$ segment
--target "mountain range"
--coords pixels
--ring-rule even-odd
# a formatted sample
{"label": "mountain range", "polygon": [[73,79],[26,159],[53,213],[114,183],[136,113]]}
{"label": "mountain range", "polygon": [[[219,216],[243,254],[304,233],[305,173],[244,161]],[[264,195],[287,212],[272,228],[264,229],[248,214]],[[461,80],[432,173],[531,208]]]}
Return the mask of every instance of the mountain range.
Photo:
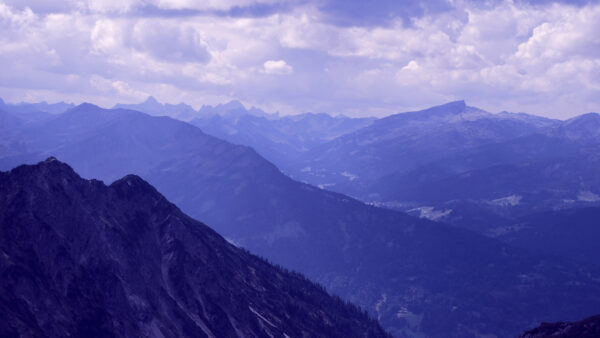
{"label": "mountain range", "polygon": [[600,203],[600,176],[597,171],[600,149],[600,115],[592,113],[562,121],[524,114],[504,113],[494,114],[466,105],[464,101],[458,101],[420,111],[396,114],[377,120],[371,125],[343,135],[307,152],[291,166],[296,170],[290,173],[294,178],[353,196],[367,202],[408,212],[415,215],[439,220],[484,233],[488,230],[527,214],[565,208],[594,206]]}
{"label": "mountain range", "polygon": [[358,308],[328,295],[323,288],[310,282],[301,275],[283,270],[230,244],[207,226],[187,216],[138,176],[128,175],[107,186],[100,181],[82,179],[67,165],[52,157],[35,165],[20,166],[8,172],[0,172],[0,314],[0,336],[55,337],[307,337],[389,337],[378,324]]}
{"label": "mountain range", "polygon": [[182,103],[175,105],[159,103],[155,98],[150,97],[145,101],[138,104],[116,104],[113,109],[124,109],[140,111],[153,116],[166,116],[188,122],[200,128],[206,133],[231,143],[249,146],[256,150],[259,154],[285,171],[293,171],[293,161],[307,151],[330,140],[371,124],[376,118],[351,118],[343,116],[334,117],[324,113],[308,113],[286,116],[281,116],[277,113],[267,113],[255,107],[248,109],[240,102],[236,100],[214,106],[204,105],[197,111],[187,104]]}
{"label": "mountain range", "polygon": [[65,112],[65,111],[74,107],[74,104],[70,103],[61,102],[50,104],[44,101],[35,103],[27,103],[23,102],[16,104],[11,104],[5,103],[0,97],[0,110],[20,115],[26,119],[40,115],[45,115],[40,113],[53,114],[59,114]]}
{"label": "mountain range", "polygon": [[197,118],[189,122],[209,134],[235,144],[240,144],[252,147],[261,155],[284,171],[293,170],[293,162],[304,153],[337,137],[371,124],[376,118],[352,118],[341,116],[333,117],[327,114],[304,113],[296,115],[273,118],[251,114],[234,115],[228,114],[221,114],[206,118]]}
{"label": "mountain range", "polygon": [[221,116],[229,118],[234,118],[246,115],[250,115],[262,117],[275,118],[279,117],[279,113],[269,114],[259,109],[254,107],[246,109],[242,103],[236,100],[223,104],[219,104],[215,106],[207,105],[203,105],[199,110],[195,110],[192,106],[184,103],[175,104],[161,103],[157,101],[154,97],[150,96],[143,102],[134,104],[125,104],[117,103],[112,109],[124,109],[140,111],[153,116],[165,116],[184,121],[190,121],[194,119],[209,119],[216,116]]}
{"label": "mountain range", "polygon": [[583,264],[545,254],[538,254],[469,231],[448,226],[395,211],[367,205],[350,197],[293,180],[249,147],[229,143],[208,135],[195,126],[166,117],[155,117],[125,109],[106,110],[89,104],[84,104],[42,123],[24,126],[10,135],[3,135],[2,143],[14,146],[10,152],[0,154],[0,166],[6,170],[22,163],[34,163],[52,155],[60,158],[73,166],[82,176],[111,182],[129,173],[137,174],[149,182],[185,212],[211,226],[230,241],[287,268],[294,269],[321,283],[330,291],[367,309],[391,333],[397,336],[465,337],[485,335],[512,336],[542,321],[572,320],[600,311],[600,270],[594,264]]}

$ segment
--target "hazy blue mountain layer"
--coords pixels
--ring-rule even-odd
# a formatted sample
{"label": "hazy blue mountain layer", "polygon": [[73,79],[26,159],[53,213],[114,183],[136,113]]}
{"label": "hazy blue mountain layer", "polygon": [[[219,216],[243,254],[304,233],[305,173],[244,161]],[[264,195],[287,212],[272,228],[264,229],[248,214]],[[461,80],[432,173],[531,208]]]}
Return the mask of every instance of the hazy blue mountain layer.
{"label": "hazy blue mountain layer", "polygon": [[137,104],[117,104],[113,107],[116,109],[127,109],[140,111],[153,116],[167,116],[181,120],[188,121],[197,117],[199,113],[190,106],[184,103],[176,104],[177,105],[159,103],[154,97],[150,96],[144,102]]}
{"label": "hazy blue mountain layer", "polygon": [[507,221],[531,213],[563,208],[592,206],[600,204],[600,174],[596,169],[600,163],[600,115],[591,113],[565,121],[552,120],[530,115],[509,113],[491,114],[459,101],[421,111],[397,114],[376,121],[371,125],[339,137],[307,152],[293,166],[292,176],[303,181],[354,196],[364,201],[409,212],[414,215],[441,220],[459,226],[483,232]]}
{"label": "hazy blue mountain layer", "polygon": [[27,117],[32,118],[36,116],[44,116],[40,113],[55,114],[60,114],[75,106],[71,103],[60,102],[58,103],[50,104],[44,101],[36,103],[27,103],[9,104],[0,99],[0,109],[5,111],[21,115]]}
{"label": "hazy blue mountain layer", "polygon": [[366,205],[349,197],[297,182],[284,175],[250,148],[231,144],[207,135],[196,127],[165,117],[152,117],[138,112],[123,110],[105,110],[86,103],[42,125],[24,128],[19,136],[25,151],[17,155],[2,157],[0,163],[5,170],[23,162],[34,162],[54,154],[69,163],[85,177],[95,177],[110,182],[128,173],[140,175],[191,216],[209,224],[231,241],[286,267],[294,269],[325,285],[329,290],[368,309],[388,330],[397,336],[423,334],[434,337],[466,337],[489,333],[501,336],[512,336],[540,321],[571,320],[600,311],[600,273],[595,267],[530,253],[468,231],[453,228],[393,211]]}
{"label": "hazy blue mountain layer", "polygon": [[286,171],[294,171],[293,162],[304,153],[330,140],[370,124],[376,119],[372,118],[350,118],[341,116],[333,117],[327,114],[315,114],[309,113],[275,118],[255,115],[246,113],[239,115],[214,115],[208,118],[201,118],[193,119],[190,123],[197,126],[207,133],[232,143],[249,146],[255,149],[259,154]]}

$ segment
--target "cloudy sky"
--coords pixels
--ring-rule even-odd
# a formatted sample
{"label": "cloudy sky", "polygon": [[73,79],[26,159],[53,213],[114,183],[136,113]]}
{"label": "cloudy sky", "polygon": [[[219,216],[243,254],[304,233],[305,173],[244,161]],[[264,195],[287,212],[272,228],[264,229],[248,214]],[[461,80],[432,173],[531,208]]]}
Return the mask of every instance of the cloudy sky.
{"label": "cloudy sky", "polygon": [[465,98],[467,103],[495,112],[503,110],[528,112],[547,116],[564,118],[591,111],[600,111],[600,1],[515,1],[433,0],[429,1],[305,0],[72,0],[58,1],[36,0],[0,0],[0,97],[9,102],[44,100],[48,101],[91,102],[105,106],[143,101],[149,94],[168,103],[186,102],[196,107],[238,99],[246,104],[284,113],[315,112],[342,113],[355,116],[389,114]]}

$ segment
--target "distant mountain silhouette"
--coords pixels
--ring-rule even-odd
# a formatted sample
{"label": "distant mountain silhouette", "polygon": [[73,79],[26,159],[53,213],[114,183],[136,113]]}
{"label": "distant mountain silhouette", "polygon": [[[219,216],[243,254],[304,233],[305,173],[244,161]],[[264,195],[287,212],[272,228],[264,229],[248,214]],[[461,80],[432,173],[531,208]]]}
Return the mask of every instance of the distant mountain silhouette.
{"label": "distant mountain silhouette", "polygon": [[254,107],[248,109],[238,100],[216,105],[203,105],[197,112],[190,106],[183,103],[177,105],[163,104],[150,96],[147,100],[139,104],[116,104],[113,109],[135,110],[154,116],[167,116],[188,122],[202,129],[205,133],[233,143],[252,147],[263,156],[283,170],[293,171],[294,166],[290,164],[294,159],[307,151],[332,139],[370,124],[375,118],[351,118],[342,116],[334,117],[324,113],[319,114],[307,113],[281,117],[278,113],[270,114]]}
{"label": "distant mountain silhouette", "polygon": [[154,97],[150,96],[144,102],[137,104],[116,104],[113,109],[126,109],[139,111],[154,116],[167,116],[181,120],[188,121],[194,118],[198,117],[198,113],[190,106],[184,103],[180,103],[176,105],[159,103]]}
{"label": "distant mountain silhouette", "polygon": [[291,163],[304,153],[330,140],[370,124],[376,119],[372,118],[364,118],[332,117],[326,113],[318,114],[308,113],[276,118],[242,112],[238,114],[220,114],[205,118],[197,118],[189,122],[207,133],[232,143],[249,146],[253,148],[264,157],[275,164],[280,168],[287,171],[292,171]]}
{"label": "distant mountain silhouette", "polygon": [[247,109],[239,100],[233,100],[229,102],[224,104],[219,104],[215,106],[208,105],[204,105],[198,110],[199,114],[198,118],[202,119],[207,118],[211,118],[217,116],[221,116],[227,118],[237,118],[246,115],[268,118],[273,119],[279,118],[279,113],[271,114],[267,113],[259,109],[254,107]]}
{"label": "distant mountain silhouette", "polygon": [[323,284],[332,292],[361,305],[380,321],[385,328],[397,336],[423,334],[434,337],[466,337],[489,333],[504,336],[516,335],[531,323],[578,318],[595,311],[600,301],[600,272],[593,266],[533,254],[471,232],[446,226],[393,211],[369,206],[349,197],[292,180],[250,148],[231,144],[208,135],[196,127],[167,117],[152,117],[138,112],[120,109],[108,110],[87,104],[77,107],[43,124],[23,128],[19,137],[26,149],[17,155],[0,156],[0,166],[9,169],[23,162],[32,163],[53,155],[66,161],[85,177],[112,181],[130,173],[140,175],[191,216],[209,224],[231,241],[288,268],[294,269]]}
{"label": "distant mountain silhouette", "polygon": [[184,121],[190,121],[196,119],[209,119],[217,116],[221,116],[227,118],[237,118],[241,116],[247,115],[271,118],[278,118],[279,114],[269,114],[259,109],[254,107],[247,110],[240,101],[234,100],[224,104],[219,104],[215,106],[208,105],[204,105],[197,111],[191,106],[184,103],[180,103],[175,105],[166,103],[160,103],[154,97],[149,96],[145,101],[137,104],[124,104],[118,103],[112,109],[121,109],[134,110],[155,116],[165,116]]}
{"label": "distant mountain silhouette", "polygon": [[29,103],[9,104],[5,103],[1,98],[0,101],[0,110],[3,110],[7,112],[14,113],[23,117],[27,119],[31,119],[40,118],[46,115],[42,113],[51,114],[59,114],[65,112],[65,111],[74,107],[74,105],[70,103],[61,102],[53,104],[49,104],[45,101],[36,103]]}
{"label": "distant mountain silhouette", "polygon": [[0,298],[0,336],[98,337],[103,336],[138,337],[388,337],[377,323],[356,307],[328,295],[323,289],[297,274],[284,271],[230,244],[207,226],[188,217],[138,176],[128,175],[106,187],[101,181],[81,179],[68,165],[50,158],[34,166],[21,166],[8,172],[0,172]]}

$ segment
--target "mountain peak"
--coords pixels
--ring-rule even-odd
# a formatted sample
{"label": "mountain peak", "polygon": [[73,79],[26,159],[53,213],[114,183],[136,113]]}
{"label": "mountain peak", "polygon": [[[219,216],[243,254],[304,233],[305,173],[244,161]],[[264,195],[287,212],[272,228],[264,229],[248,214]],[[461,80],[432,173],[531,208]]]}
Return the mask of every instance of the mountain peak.
{"label": "mountain peak", "polygon": [[600,114],[594,113],[589,113],[580,115],[565,121],[559,127],[557,130],[558,133],[572,140],[582,140],[597,139],[600,135],[599,126],[600,128]]}
{"label": "mountain peak", "polygon": [[152,96],[148,96],[148,98],[142,103],[147,104],[161,104]]}
{"label": "mountain peak", "polygon": [[244,105],[238,100],[232,100],[227,103],[223,104],[223,107],[225,107],[229,109],[245,109]]}
{"label": "mountain peak", "polygon": [[31,165],[23,164],[9,171],[14,175],[12,179],[16,181],[21,179],[29,185],[34,186],[36,185],[40,187],[44,190],[48,190],[48,183],[52,182],[60,184],[76,179],[80,179],[79,175],[67,164],[52,156],[45,160]]}
{"label": "mountain peak", "polygon": [[378,121],[379,124],[386,125],[391,120],[403,120],[407,119],[411,120],[420,121],[428,120],[432,118],[436,120],[440,118],[445,119],[452,118],[465,112],[469,109],[464,100],[457,100],[459,101],[454,101],[417,111],[404,112],[391,115]]}
{"label": "mountain peak", "polygon": [[451,106],[462,107],[466,107],[466,103],[465,100],[455,100],[457,101],[452,101],[445,104],[442,106]]}
{"label": "mountain peak", "polygon": [[467,106],[465,101],[463,100],[459,100],[455,101],[449,102],[448,103],[433,107],[430,109],[442,109],[449,113],[458,114],[464,112]]}
{"label": "mountain peak", "polygon": [[59,161],[53,156],[48,157],[46,160],[45,160],[39,163],[47,164],[55,161]]}
{"label": "mountain peak", "polygon": [[566,122],[567,124],[578,123],[590,123],[588,122],[596,123],[600,121],[600,114],[592,112],[584,114],[572,118],[567,120]]}
{"label": "mountain peak", "polygon": [[40,168],[53,166],[54,167],[63,167],[72,170],[70,166],[66,163],[62,162],[55,157],[54,156],[50,156],[44,160],[37,163],[37,164],[30,165],[28,166],[35,167],[40,167]]}
{"label": "mountain peak", "polygon": [[70,109],[70,111],[80,111],[97,110],[101,110],[102,108],[96,105],[86,102],[84,102]]}

